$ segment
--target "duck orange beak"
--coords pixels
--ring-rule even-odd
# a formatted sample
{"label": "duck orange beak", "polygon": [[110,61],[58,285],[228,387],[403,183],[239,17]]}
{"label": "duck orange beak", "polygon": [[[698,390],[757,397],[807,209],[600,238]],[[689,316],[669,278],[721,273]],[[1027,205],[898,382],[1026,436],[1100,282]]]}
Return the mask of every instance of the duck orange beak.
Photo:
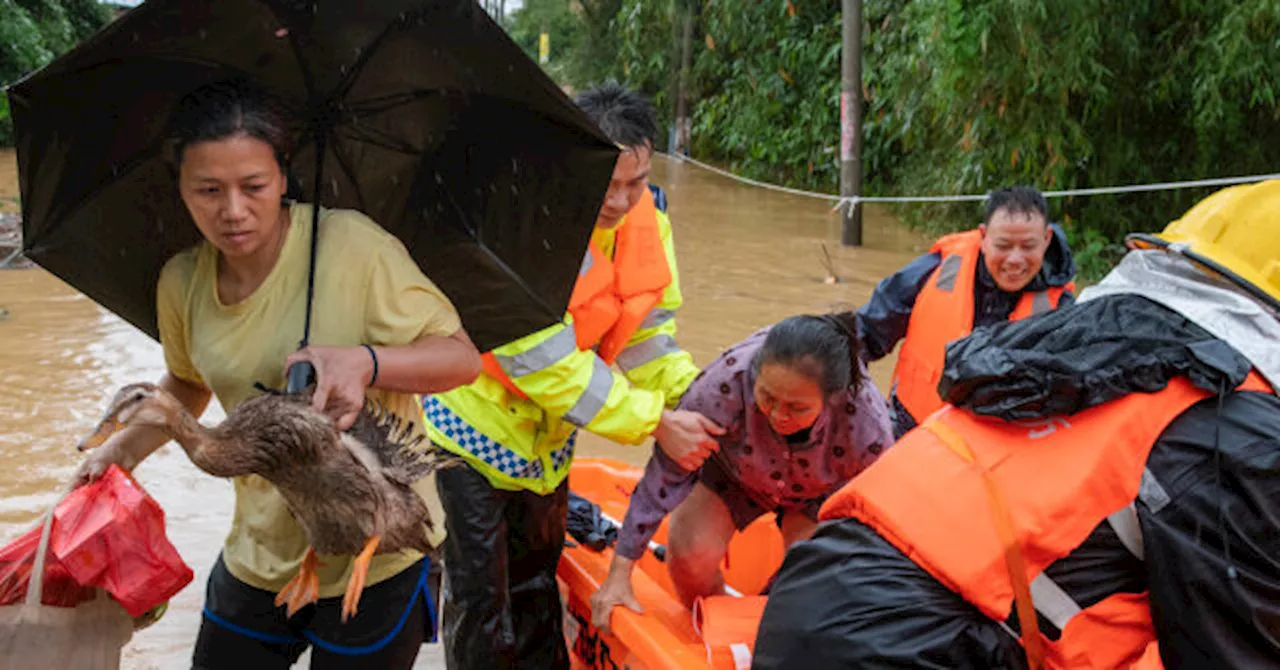
{"label": "duck orange beak", "polygon": [[118,420],[117,416],[114,414],[103,420],[91,434],[81,440],[76,450],[83,452],[99,447],[113,434],[122,428],[123,424]]}

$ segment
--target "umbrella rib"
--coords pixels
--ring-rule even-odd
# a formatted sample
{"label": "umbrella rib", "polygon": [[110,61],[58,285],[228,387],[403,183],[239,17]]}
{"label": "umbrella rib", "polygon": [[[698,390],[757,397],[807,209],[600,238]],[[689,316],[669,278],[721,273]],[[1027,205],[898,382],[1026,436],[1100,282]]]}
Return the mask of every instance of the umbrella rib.
{"label": "umbrella rib", "polygon": [[335,130],[335,134],[352,141],[366,143],[386,149],[410,155],[422,154],[424,150],[414,146],[410,143],[397,140],[389,134],[372,129],[361,128],[357,129],[350,127],[342,127]]}
{"label": "umbrella rib", "polygon": [[[539,294],[528,285],[520,274],[516,272],[496,254],[479,240],[478,236],[468,230],[468,235],[476,245],[480,249],[511,278],[528,296],[548,313],[553,315],[557,318],[563,318],[563,313],[547,303]],[[460,220],[466,220],[466,216],[459,204],[448,189],[442,189],[450,205],[454,209]]]}
{"label": "umbrella rib", "polygon": [[340,99],[346,95],[354,85],[357,78],[363,71],[370,58],[379,50],[381,46],[395,31],[402,29],[423,16],[425,12],[425,8],[420,8],[411,12],[402,13],[396,20],[389,23],[383,29],[369,44],[366,48],[362,49],[356,61],[344,75],[335,88],[333,99]]}
{"label": "umbrella rib", "polygon": [[351,183],[355,191],[359,211],[367,211],[367,205],[360,182],[356,178],[351,166],[351,161],[341,143],[333,142],[333,152],[340,168]]}
{"label": "umbrella rib", "polygon": [[[65,211],[51,210],[49,219],[56,221],[58,225],[46,226],[43,232],[42,238],[50,237],[60,228],[62,223],[68,220],[87,206],[99,194],[116,182],[116,175],[129,173],[147,161],[152,159],[159,153],[159,149],[153,146],[146,151],[136,154],[113,170],[113,179],[104,180],[96,184],[81,197],[75,199],[72,206]],[[36,238],[32,237],[30,241],[24,236],[23,245],[24,251],[30,251]]]}
{"label": "umbrella rib", "polygon": [[437,89],[418,89],[380,96],[366,98],[346,106],[356,114],[376,114],[418,100],[430,97],[465,96],[465,91],[458,89],[435,88]]}

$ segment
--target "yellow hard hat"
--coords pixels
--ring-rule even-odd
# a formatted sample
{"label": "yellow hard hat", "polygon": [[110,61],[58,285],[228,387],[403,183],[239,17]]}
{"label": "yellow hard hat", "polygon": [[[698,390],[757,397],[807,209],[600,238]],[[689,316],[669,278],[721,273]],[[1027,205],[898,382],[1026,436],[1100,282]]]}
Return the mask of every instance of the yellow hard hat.
{"label": "yellow hard hat", "polygon": [[1130,248],[1161,248],[1181,254],[1205,268],[1232,281],[1274,309],[1280,309],[1280,180],[1268,180],[1260,182],[1234,186],[1215,192],[1195,205],[1179,219],[1172,222],[1160,234],[1132,234],[1126,240]]}

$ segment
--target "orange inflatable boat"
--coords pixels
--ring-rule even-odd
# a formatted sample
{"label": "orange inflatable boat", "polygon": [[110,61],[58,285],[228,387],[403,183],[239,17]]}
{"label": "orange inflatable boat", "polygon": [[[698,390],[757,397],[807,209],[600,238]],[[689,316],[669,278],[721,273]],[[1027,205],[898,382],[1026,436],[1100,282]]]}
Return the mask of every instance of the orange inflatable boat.
{"label": "orange inflatable boat", "polygon": [[[701,600],[692,612],[679,604],[665,566],[650,549],[638,563],[633,576],[634,591],[645,611],[642,615],[623,607],[615,608],[612,619],[613,634],[607,636],[590,624],[590,598],[606,577],[613,555],[611,548],[596,552],[566,536],[567,544],[557,570],[564,609],[565,633],[574,669],[619,670],[708,668],[730,670],[748,668],[765,596],[758,595],[781,564],[783,556],[782,540],[772,514],[765,514],[732,539],[725,565],[726,584],[742,596],[717,596]],[[576,461],[569,474],[569,490],[599,505],[603,514],[620,523],[625,516],[630,494],[643,470],[616,460],[583,458]],[[665,519],[652,541],[665,546],[668,528]]]}

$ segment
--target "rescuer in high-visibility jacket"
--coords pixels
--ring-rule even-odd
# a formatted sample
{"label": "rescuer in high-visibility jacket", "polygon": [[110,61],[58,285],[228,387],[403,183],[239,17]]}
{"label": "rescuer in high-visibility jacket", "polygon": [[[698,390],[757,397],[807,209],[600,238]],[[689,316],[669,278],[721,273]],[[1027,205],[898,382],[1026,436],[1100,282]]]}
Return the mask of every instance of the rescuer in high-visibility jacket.
{"label": "rescuer in high-visibility jacket", "polygon": [[755,644],[754,670],[863,668],[1122,669],[1280,668],[1280,379],[1280,179],[1224,189],[1203,200],[1158,235],[1131,235],[1124,260],[1073,306],[1030,320],[983,329],[948,347],[940,393],[948,402],[826,502],[820,514],[823,523],[810,541],[792,547],[772,589]]}
{"label": "rescuer in high-visibility jacket", "polygon": [[984,223],[975,230],[943,236],[928,252],[878,284],[870,300],[858,311],[859,331],[864,359],[871,362],[887,355],[902,341],[890,392],[895,437],[900,437],[943,404],[936,391],[947,343],[968,335],[975,327],[1021,319],[1073,303],[1075,264],[1062,229],[1047,222],[1047,205],[1040,191],[1029,187],[1017,186],[991,192],[986,198]]}
{"label": "rescuer in high-visibility jacket", "polygon": [[484,371],[474,384],[424,398],[424,415],[431,440],[463,458],[464,464],[439,471],[437,484],[446,516],[444,645],[450,669],[486,670],[512,667],[569,668],[555,571],[564,542],[568,495],[566,480],[579,428],[624,444],[639,445],[651,436],[670,457],[692,471],[716,447],[721,428],[699,413],[674,409],[699,370],[690,355],[677,344],[675,315],[682,302],[671,230],[662,193],[647,184],[657,127],[652,108],[643,98],[613,83],[581,94],[577,104],[622,149],[563,322],[496,348],[484,355]]}

